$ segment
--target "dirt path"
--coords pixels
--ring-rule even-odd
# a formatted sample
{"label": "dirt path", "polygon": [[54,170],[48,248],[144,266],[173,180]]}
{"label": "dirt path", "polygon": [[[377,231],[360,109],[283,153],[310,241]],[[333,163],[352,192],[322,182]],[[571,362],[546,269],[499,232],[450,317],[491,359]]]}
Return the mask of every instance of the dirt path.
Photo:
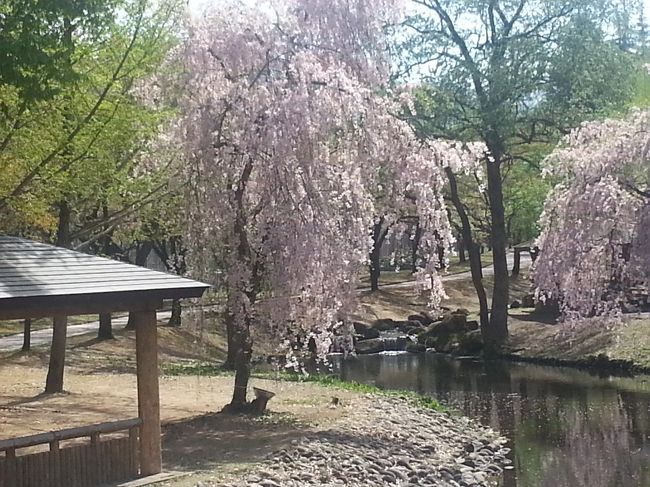
{"label": "dirt path", "polygon": [[[97,332],[99,325],[99,321],[91,321],[91,322],[75,325],[69,325],[67,328],[67,336],[68,338]],[[23,342],[23,333],[6,336],[0,338],[0,351],[9,351],[21,349]],[[52,327],[31,332],[31,346],[36,347],[50,344],[52,339]],[[128,320],[128,316],[112,317],[112,326],[116,329],[123,328],[126,324]],[[169,319],[171,315],[171,311],[159,311],[156,319],[161,320]]]}
{"label": "dirt path", "polygon": [[[442,282],[454,282],[472,279],[470,270],[456,273],[444,275],[442,277]],[[391,284],[381,284],[379,289],[397,289],[414,287],[416,283],[415,281],[408,281],[404,282]],[[532,263],[530,256],[527,254],[521,254],[521,271],[524,271],[530,267]],[[494,270],[493,265],[487,265],[482,268],[484,277],[489,277],[494,275]],[[514,264],[514,254],[508,252],[507,257],[508,268],[511,269]],[[364,288],[365,290],[370,289],[369,285],[368,287]]]}

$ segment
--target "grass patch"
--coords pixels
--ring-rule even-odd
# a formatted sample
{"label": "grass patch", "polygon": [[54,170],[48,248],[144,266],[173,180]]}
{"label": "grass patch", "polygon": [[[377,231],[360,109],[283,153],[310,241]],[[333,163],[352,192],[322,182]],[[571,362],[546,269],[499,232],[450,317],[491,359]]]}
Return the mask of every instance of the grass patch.
{"label": "grass patch", "polygon": [[[375,385],[362,383],[354,381],[344,381],[334,375],[311,374],[307,375],[291,372],[274,372],[258,370],[252,372],[251,377],[260,379],[307,383],[314,383],[322,386],[345,390],[362,394],[376,394],[404,399],[419,407],[440,412],[451,412],[450,410],[431,397],[406,390],[383,389]],[[173,376],[189,375],[198,376],[225,376],[234,375],[233,371],[225,370],[214,364],[202,362],[189,362],[187,363],[163,363],[161,368],[164,375]]]}
{"label": "grass patch", "polygon": [[161,363],[161,371],[163,375],[172,376],[224,376],[233,375],[233,372],[226,370],[215,364],[206,362],[187,362],[181,363],[177,362]]}
{"label": "grass patch", "polygon": [[401,390],[383,389],[375,385],[361,383],[354,381],[345,381],[333,375],[323,375],[315,374],[305,375],[294,373],[281,373],[281,379],[299,382],[307,382],[316,383],[323,386],[346,390],[354,392],[363,393],[376,394],[404,399],[416,405],[416,406],[441,412],[450,412],[447,408],[431,397],[419,394],[415,392],[406,390]]}

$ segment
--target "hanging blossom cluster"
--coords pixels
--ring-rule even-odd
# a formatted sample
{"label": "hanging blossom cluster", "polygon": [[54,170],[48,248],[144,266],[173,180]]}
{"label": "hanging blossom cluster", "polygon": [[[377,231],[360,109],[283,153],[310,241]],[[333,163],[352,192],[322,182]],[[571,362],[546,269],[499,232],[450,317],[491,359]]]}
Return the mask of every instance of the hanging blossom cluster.
{"label": "hanging blossom cluster", "polygon": [[[178,101],[182,113],[178,135],[186,154],[186,176],[191,189],[188,194],[191,262],[193,273],[211,282],[218,273],[228,295],[227,313],[241,330],[262,324],[267,336],[290,348],[298,340],[304,345],[310,340],[321,358],[329,351],[334,334],[349,336],[353,329],[344,319],[354,311],[358,273],[366,263],[372,244],[370,233],[375,216],[394,214],[401,206],[409,205],[422,221],[424,248],[433,254],[437,245],[451,246],[453,239],[442,194],[445,166],[467,171],[483,153],[483,147],[442,142],[420,142],[408,124],[397,116],[409,102],[408,94],[394,94],[389,87],[390,60],[382,27],[395,19],[396,9],[390,0],[295,0],[274,9],[259,6],[253,10],[239,5],[221,6],[219,14],[191,23],[187,41],[177,55],[183,64],[182,93]],[[437,306],[445,294],[433,264],[421,273],[422,284],[431,291],[431,306]]]}
{"label": "hanging blossom cluster", "polygon": [[415,114],[411,93],[407,91],[400,91],[389,97],[377,97],[367,101],[373,109],[367,109],[363,125],[364,137],[360,138],[358,150],[360,167],[367,192],[372,196],[374,204],[374,221],[381,217],[390,234],[398,239],[412,228],[413,216],[418,222],[421,233],[420,250],[425,266],[420,268],[416,277],[421,290],[429,294],[428,306],[433,309],[438,308],[442,300],[446,297],[441,278],[436,268],[438,247],[444,248],[447,255],[452,254],[455,242],[444,197],[446,182],[445,168],[449,168],[456,174],[472,172],[480,177],[482,161],[488,151],[483,143],[463,143],[438,139],[423,140],[417,137],[409,123],[397,114],[405,112]]}
{"label": "hanging blossom cluster", "polygon": [[402,186],[402,195],[407,195],[408,205],[417,218],[421,230],[420,251],[423,258],[424,266],[419,268],[416,277],[420,290],[429,294],[428,307],[436,310],[446,297],[441,276],[436,269],[439,248],[443,248],[446,255],[453,255],[455,240],[444,196],[447,182],[444,168],[450,168],[455,174],[468,173],[480,174],[482,160],[486,157],[487,149],[483,143],[464,143],[452,141],[430,139],[426,141],[420,141],[411,136],[400,140],[412,140],[411,144],[418,144],[418,149],[407,152],[409,156],[402,159],[396,168],[400,175],[399,181]]}
{"label": "hanging blossom cluster", "polygon": [[487,147],[482,142],[465,143],[441,140],[428,140],[425,154],[418,160],[409,161],[404,173],[408,190],[414,196],[416,212],[423,232],[421,242],[421,247],[426,265],[419,269],[416,277],[423,290],[429,290],[429,308],[438,308],[442,299],[446,298],[441,277],[436,270],[437,254],[438,247],[444,248],[446,256],[454,253],[455,238],[448,216],[448,211],[444,198],[444,189],[447,183],[444,169],[448,168],[455,174],[475,174],[480,177],[483,160],[487,153]]}
{"label": "hanging blossom cluster", "polygon": [[191,189],[187,202],[190,209],[192,264],[194,272],[209,280],[216,270],[221,270],[228,297],[228,312],[240,328],[262,323],[278,341],[292,342],[297,337],[314,342],[320,356],[328,352],[332,335],[353,308],[357,273],[370,251],[369,230],[374,212],[373,199],[366,189],[367,163],[372,163],[369,146],[389,147],[393,140],[372,141],[367,138],[379,136],[366,129],[366,122],[374,116],[372,111],[384,108],[377,95],[387,81],[388,68],[377,13],[389,12],[390,2],[297,0],[274,15],[269,8],[248,9],[240,5],[222,6],[217,14],[192,23],[183,49],[177,54],[184,66],[181,130],[179,136],[187,156],[187,175]]}
{"label": "hanging blossom cluster", "polygon": [[541,252],[534,269],[534,279],[540,299],[557,299],[567,321],[586,316],[615,315],[625,303],[627,289],[632,285],[650,283],[650,161],[647,156],[650,140],[650,111],[635,111],[624,119],[585,123],[566,137],[545,161],[545,174],[561,180],[548,196],[540,222],[542,232],[537,242]]}

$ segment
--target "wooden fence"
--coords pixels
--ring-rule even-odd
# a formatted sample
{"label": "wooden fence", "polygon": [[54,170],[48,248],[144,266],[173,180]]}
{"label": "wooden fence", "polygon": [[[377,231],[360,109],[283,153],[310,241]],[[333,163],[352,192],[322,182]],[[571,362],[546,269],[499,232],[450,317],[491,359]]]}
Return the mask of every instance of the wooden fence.
{"label": "wooden fence", "polygon": [[[139,473],[138,448],[138,434],[142,419],[131,419],[57,431],[0,441],[0,487],[88,487],[135,478]],[[17,450],[48,444],[49,450],[33,453],[17,454]],[[61,445],[62,441],[81,439],[68,445]],[[112,434],[112,437],[101,438],[102,434]],[[128,432],[128,434],[114,435],[120,432]]]}

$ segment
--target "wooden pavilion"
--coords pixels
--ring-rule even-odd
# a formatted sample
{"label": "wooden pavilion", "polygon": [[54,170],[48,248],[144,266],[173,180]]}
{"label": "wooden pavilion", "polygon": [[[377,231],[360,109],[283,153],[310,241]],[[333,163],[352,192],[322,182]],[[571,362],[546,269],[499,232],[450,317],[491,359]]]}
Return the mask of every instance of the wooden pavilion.
{"label": "wooden pavilion", "polygon": [[[20,238],[0,235],[0,319],[55,317],[55,323],[52,347],[65,346],[67,315],[94,314],[128,311],[135,319],[137,376],[138,418],[0,441],[0,487],[50,486],[54,487],[75,486],[84,487],[131,477],[152,475],[161,472],[161,439],[156,318],[156,310],[162,307],[163,299],[200,297],[209,285],[173,275]],[[49,451],[16,456],[16,449],[49,443]],[[59,441],[89,436],[91,444],[59,448]],[[100,434],[129,431],[127,438],[100,440]],[[62,380],[63,366],[61,362],[60,371]]]}

